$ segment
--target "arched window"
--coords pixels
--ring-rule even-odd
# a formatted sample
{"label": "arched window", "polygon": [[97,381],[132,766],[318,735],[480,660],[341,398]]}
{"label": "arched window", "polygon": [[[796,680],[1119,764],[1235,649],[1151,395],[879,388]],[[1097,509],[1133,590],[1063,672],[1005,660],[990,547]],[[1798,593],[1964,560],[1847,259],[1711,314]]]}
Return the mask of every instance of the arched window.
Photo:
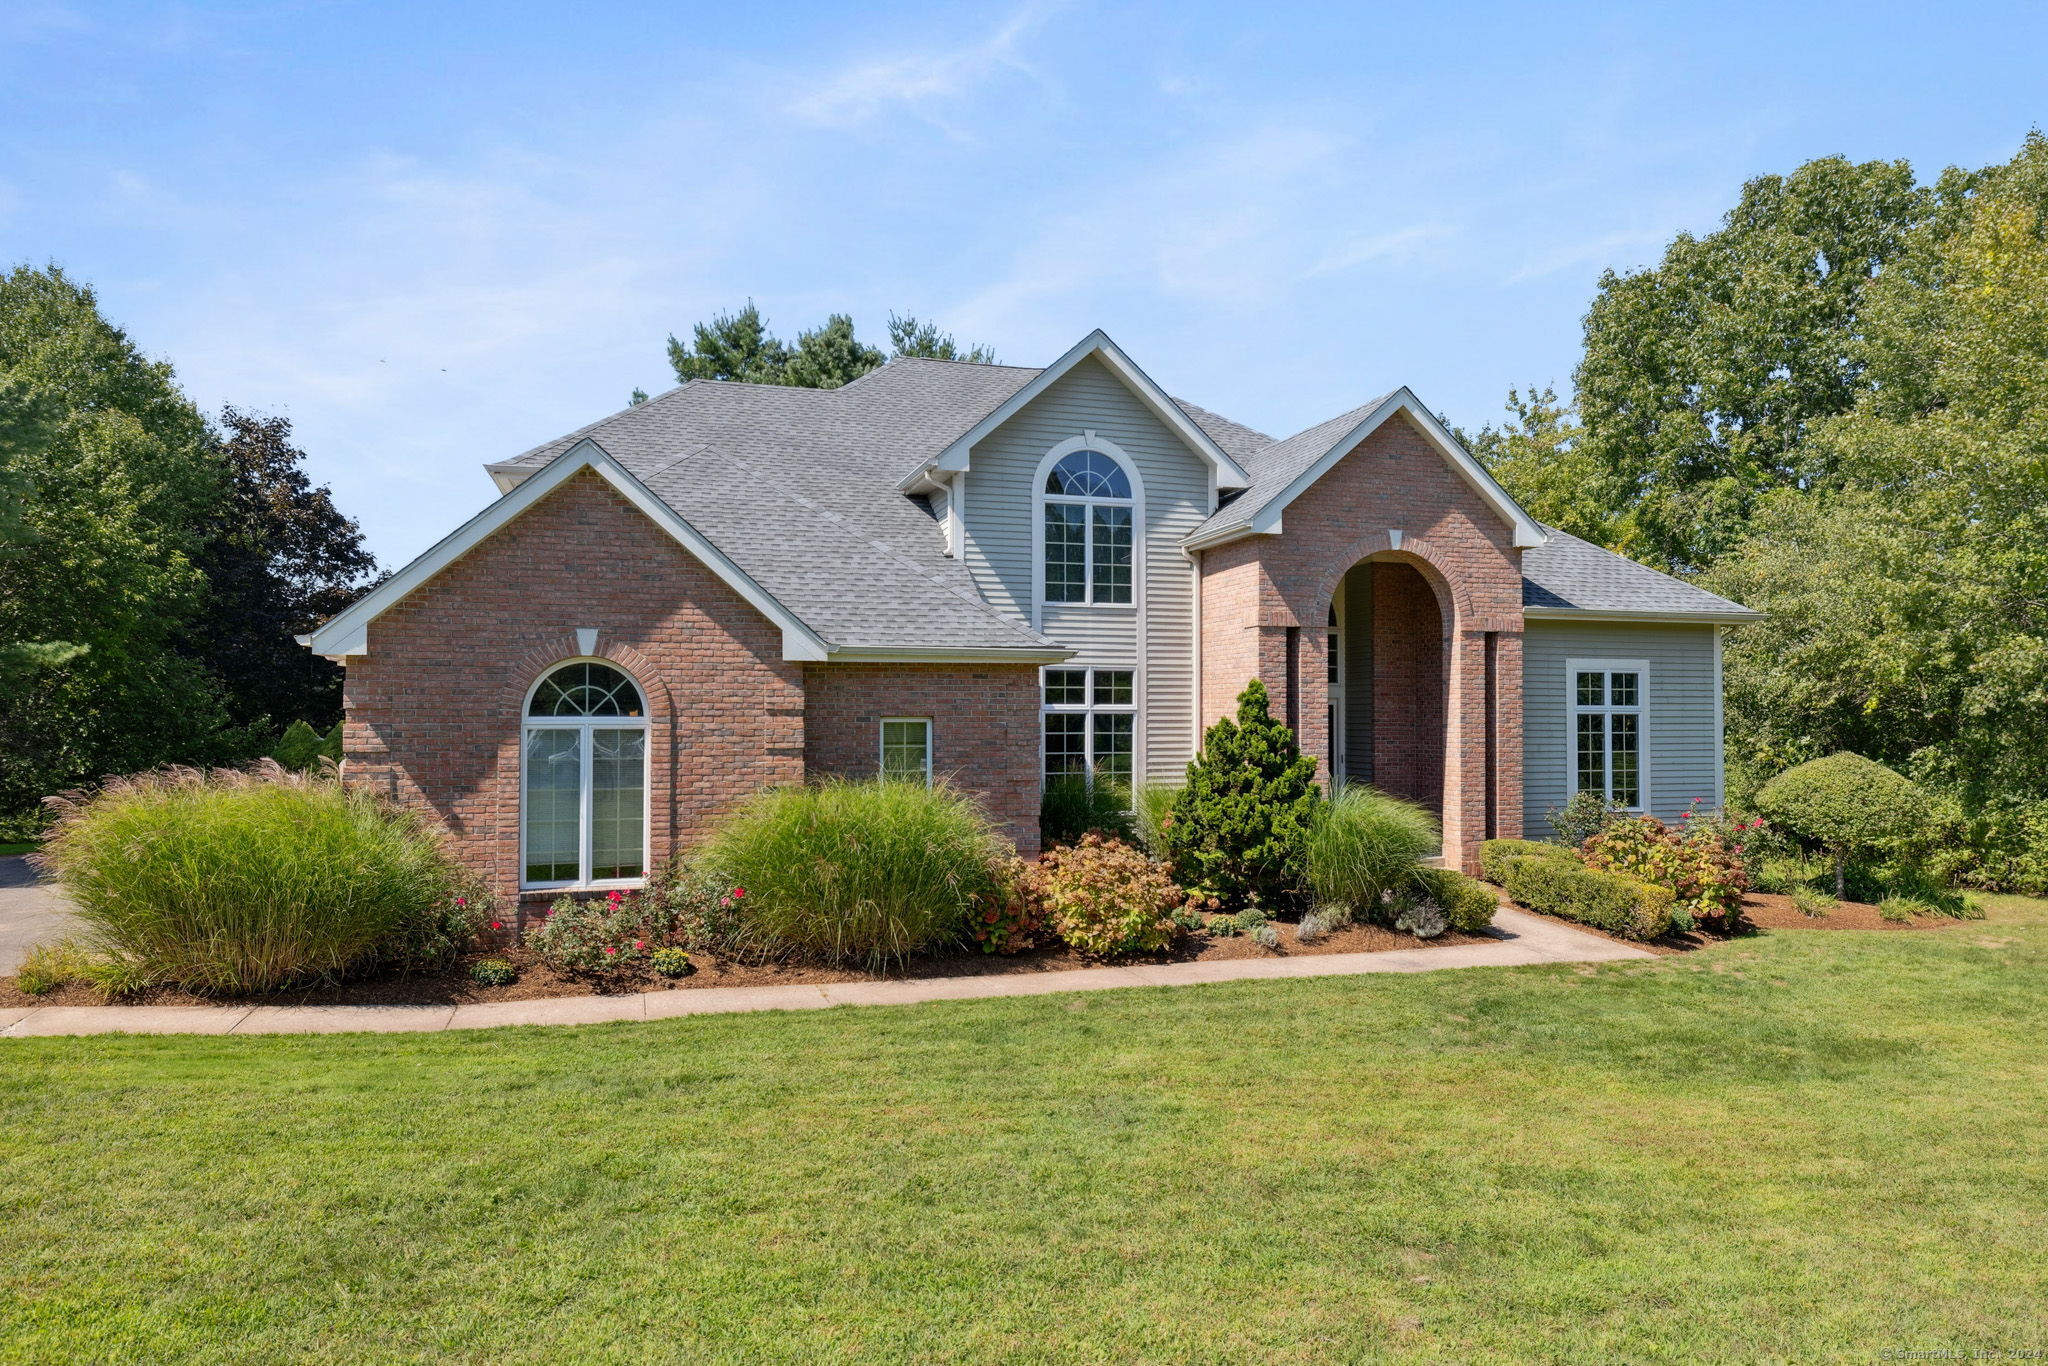
{"label": "arched window", "polygon": [[522,886],[561,887],[631,882],[644,878],[647,865],[648,724],[642,693],[632,680],[611,664],[578,660],[555,668],[540,681],[528,700],[522,728]]}
{"label": "arched window", "polygon": [[1048,472],[1042,493],[1044,570],[1043,597],[1046,603],[1095,603],[1126,604],[1133,603],[1133,491],[1129,475],[1115,459],[1099,451],[1084,449],[1065,454]]}

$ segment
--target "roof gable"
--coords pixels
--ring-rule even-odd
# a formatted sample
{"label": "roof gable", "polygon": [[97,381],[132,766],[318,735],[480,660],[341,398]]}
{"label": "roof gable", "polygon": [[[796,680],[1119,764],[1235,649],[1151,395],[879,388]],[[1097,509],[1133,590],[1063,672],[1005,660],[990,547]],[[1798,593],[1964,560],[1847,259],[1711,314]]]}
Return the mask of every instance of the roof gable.
{"label": "roof gable", "polygon": [[936,458],[920,464],[900,481],[898,487],[906,491],[929,485],[934,473],[952,473],[969,469],[972,448],[1035,400],[1086,359],[1095,358],[1135,395],[1161,422],[1215,471],[1218,488],[1245,488],[1252,483],[1252,475],[1232,457],[1188,410],[1161,389],[1099,328],[1029,380],[948,445]]}
{"label": "roof gable", "polygon": [[1260,451],[1252,459],[1255,480],[1243,495],[1211,516],[1186,541],[1192,548],[1214,544],[1246,535],[1280,533],[1284,509],[1390,419],[1401,415],[1410,421],[1463,481],[1511,527],[1515,547],[1525,549],[1543,544],[1543,530],[1405,386],[1370,403],[1316,425]]}
{"label": "roof gable", "polygon": [[299,641],[329,658],[367,655],[369,624],[581,471],[589,469],[611,485],[782,631],[785,660],[823,660],[829,656],[824,642],[789,609],[773,597],[598,444],[587,436],[385,581]]}

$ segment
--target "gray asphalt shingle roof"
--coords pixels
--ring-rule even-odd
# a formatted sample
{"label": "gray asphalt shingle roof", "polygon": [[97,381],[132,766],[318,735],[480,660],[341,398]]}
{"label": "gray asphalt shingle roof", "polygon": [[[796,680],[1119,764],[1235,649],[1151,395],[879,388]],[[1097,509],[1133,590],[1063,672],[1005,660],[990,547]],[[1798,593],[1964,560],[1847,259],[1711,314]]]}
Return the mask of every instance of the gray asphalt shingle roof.
{"label": "gray asphalt shingle roof", "polygon": [[[1040,373],[1039,369],[899,358],[838,390],[825,390],[694,380],[504,462],[538,468],[588,436],[831,645],[849,649],[1043,650],[1054,643],[981,597],[965,564],[945,554],[942,531],[924,502],[906,497],[896,486],[906,472],[923,466]],[[1561,532],[1551,531],[1548,544],[1525,552],[1525,605],[1596,611],[1739,614],[1743,608]],[[1281,441],[1180,400],[1175,402],[1254,478],[1252,486],[1197,531],[1245,522],[1385,397]]]}
{"label": "gray asphalt shingle roof", "polygon": [[1763,614],[1557,529],[1545,526],[1546,543],[1523,552],[1524,608],[1566,609],[1590,612],[1758,618]]}

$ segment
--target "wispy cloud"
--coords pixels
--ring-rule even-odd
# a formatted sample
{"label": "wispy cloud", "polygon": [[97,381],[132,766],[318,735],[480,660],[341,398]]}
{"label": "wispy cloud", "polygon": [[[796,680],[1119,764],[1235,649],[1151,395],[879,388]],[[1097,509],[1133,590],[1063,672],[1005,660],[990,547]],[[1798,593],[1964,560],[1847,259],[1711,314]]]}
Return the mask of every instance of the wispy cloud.
{"label": "wispy cloud", "polygon": [[1310,278],[1339,273],[1376,261],[1411,257],[1421,247],[1455,235],[1457,228],[1446,224],[1428,222],[1368,235],[1341,246],[1315,263],[1307,272]]}
{"label": "wispy cloud", "polygon": [[1522,283],[1576,268],[1617,265],[1625,270],[1646,262],[1650,256],[1661,252],[1671,236],[1668,226],[1611,232],[1578,242],[1568,243],[1533,257],[1508,276],[1508,283]]}
{"label": "wispy cloud", "polygon": [[1033,76],[1037,74],[1021,54],[1022,40],[1057,7],[1034,2],[1017,11],[985,37],[951,50],[915,52],[864,60],[823,79],[817,88],[791,105],[789,112],[803,122],[828,127],[846,127],[863,123],[896,107],[908,108],[951,130],[953,125],[939,114],[937,106],[969,95],[992,76],[1004,70]]}

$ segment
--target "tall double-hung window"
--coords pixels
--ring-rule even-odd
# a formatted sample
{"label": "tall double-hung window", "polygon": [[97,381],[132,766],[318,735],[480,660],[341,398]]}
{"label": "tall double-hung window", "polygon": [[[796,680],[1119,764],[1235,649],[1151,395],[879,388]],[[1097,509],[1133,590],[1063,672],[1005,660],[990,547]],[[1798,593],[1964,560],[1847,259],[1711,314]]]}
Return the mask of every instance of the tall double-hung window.
{"label": "tall double-hung window", "polygon": [[1048,668],[1044,672],[1044,775],[1047,782],[1077,776],[1089,782],[1103,777],[1128,786],[1133,777],[1136,711],[1133,669]]}
{"label": "tall double-hung window", "polygon": [[1043,599],[1048,603],[1131,604],[1134,600],[1134,496],[1129,476],[1113,457],[1092,450],[1077,450],[1062,457],[1048,473],[1042,495],[1044,567]]}
{"label": "tall double-hung window", "polygon": [[1641,662],[1573,660],[1568,669],[1574,791],[1599,793],[1623,808],[1640,809],[1646,806],[1644,765],[1645,743],[1644,713],[1646,672]]}
{"label": "tall double-hung window", "polygon": [[647,867],[648,724],[641,691],[623,672],[603,663],[580,660],[557,667],[539,683],[528,702],[522,728],[522,885],[529,887],[601,885],[642,879]]}

